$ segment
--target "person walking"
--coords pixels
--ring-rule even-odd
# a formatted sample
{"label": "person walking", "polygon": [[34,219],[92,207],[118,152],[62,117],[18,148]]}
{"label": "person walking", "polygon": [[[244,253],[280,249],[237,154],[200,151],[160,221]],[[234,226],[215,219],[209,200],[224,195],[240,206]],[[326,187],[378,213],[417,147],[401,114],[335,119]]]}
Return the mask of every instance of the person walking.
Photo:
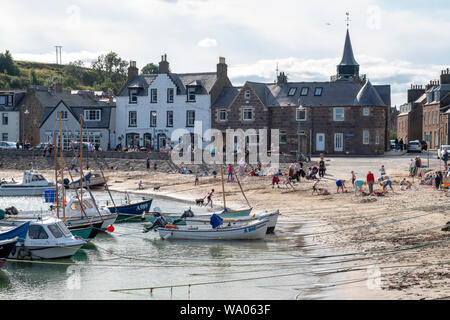
{"label": "person walking", "polygon": [[146,160],[146,166],[148,172],[150,169],[150,160],[148,156]]}
{"label": "person walking", "polygon": [[199,173],[197,169],[195,176],[195,181],[194,186],[200,185],[199,184]]}
{"label": "person walking", "polygon": [[410,164],[409,175],[412,176],[414,175],[415,165],[416,167],[415,163],[416,162],[412,159],[411,158]]}
{"label": "person walking", "polygon": [[434,179],[435,185],[436,190],[439,190],[440,188],[441,181],[441,177],[439,173],[439,172],[436,171],[434,175]]}
{"label": "person walking", "polygon": [[384,165],[382,165],[379,171],[380,171],[380,175],[383,177],[385,174],[386,176],[386,173]]}
{"label": "person walking", "polygon": [[321,158],[321,160],[319,162],[319,177],[323,178],[326,170],[325,162],[323,158]]}
{"label": "person walking", "polygon": [[231,182],[229,181],[233,182],[233,166],[230,164],[229,163],[228,170],[227,182]]}
{"label": "person walking", "polygon": [[404,148],[404,142],[402,137],[399,142],[400,150],[401,152]]}
{"label": "person walking", "polygon": [[444,148],[444,152],[441,158],[442,158],[442,162],[443,161],[445,166],[447,166],[448,159],[449,157],[448,153],[447,148]]}
{"label": "person walking", "polygon": [[207,198],[207,203],[205,205],[206,207],[209,203],[210,204],[212,209],[213,206],[212,197],[214,193],[214,189],[212,189],[211,192],[208,193]]}
{"label": "person walking", "polygon": [[366,177],[366,179],[369,189],[369,194],[372,195],[373,193],[373,187],[375,180],[375,178],[372,172],[370,171],[368,171],[368,173]]}
{"label": "person walking", "polygon": [[396,138],[395,141],[395,151],[397,151],[398,150],[399,142],[398,138]]}

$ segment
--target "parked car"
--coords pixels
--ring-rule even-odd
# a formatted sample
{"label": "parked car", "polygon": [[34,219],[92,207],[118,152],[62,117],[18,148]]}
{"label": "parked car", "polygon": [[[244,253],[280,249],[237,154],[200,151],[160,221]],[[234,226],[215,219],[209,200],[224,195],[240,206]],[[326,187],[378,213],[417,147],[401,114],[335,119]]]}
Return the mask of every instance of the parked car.
{"label": "parked car", "polygon": [[415,141],[410,141],[407,148],[407,152],[422,152],[422,144],[417,140],[413,140]]}
{"label": "parked car", "polygon": [[0,142],[0,149],[17,149],[17,146],[15,142],[1,141]]}
{"label": "parked car", "polygon": [[46,147],[47,143],[39,143],[39,144],[31,148],[32,149],[42,150]]}
{"label": "parked car", "polygon": [[437,158],[440,159],[441,159],[442,154],[444,153],[444,149],[447,149],[447,152],[450,152],[450,145],[441,145],[437,152]]}
{"label": "parked car", "polygon": [[390,147],[393,151],[394,150],[396,146],[395,145],[395,140],[390,140]]}
{"label": "parked car", "polygon": [[426,141],[422,140],[420,142],[422,147],[422,151],[427,151],[428,147],[428,145]]}

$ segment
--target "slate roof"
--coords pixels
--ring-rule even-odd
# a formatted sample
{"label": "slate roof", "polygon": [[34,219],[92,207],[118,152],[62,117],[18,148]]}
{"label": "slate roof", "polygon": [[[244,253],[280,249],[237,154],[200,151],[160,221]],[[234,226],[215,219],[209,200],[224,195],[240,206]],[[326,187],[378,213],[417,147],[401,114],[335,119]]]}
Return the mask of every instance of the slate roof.
{"label": "slate roof", "polygon": [[339,65],[350,65],[354,66],[359,65],[356,61],[354,57],[353,51],[349,34],[349,30],[347,29],[346,37],[345,42],[343,55],[341,61]]}
{"label": "slate roof", "polygon": [[212,105],[214,107],[229,107],[239,92],[242,87],[224,87]]}
{"label": "slate roof", "polygon": [[384,101],[382,99],[376,89],[374,88],[369,80],[368,79],[357,95],[354,102],[354,105],[363,106],[378,106],[385,105]]}
{"label": "slate roof", "polygon": [[[177,88],[177,94],[182,95],[186,94],[186,86],[197,86],[196,94],[209,94],[217,79],[217,72],[206,72],[204,73],[182,73],[184,74],[170,73],[167,74]],[[149,75],[140,75],[128,80],[126,84],[122,88],[117,96],[128,96],[128,88],[139,88],[138,96],[148,96],[148,89],[151,84],[159,74],[153,74]]]}

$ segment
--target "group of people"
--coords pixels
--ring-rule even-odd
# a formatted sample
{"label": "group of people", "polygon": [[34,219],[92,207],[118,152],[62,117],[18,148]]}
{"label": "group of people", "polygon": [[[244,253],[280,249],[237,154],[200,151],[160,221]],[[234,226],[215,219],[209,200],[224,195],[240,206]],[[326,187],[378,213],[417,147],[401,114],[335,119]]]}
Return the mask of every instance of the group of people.
{"label": "group of people", "polygon": [[406,149],[406,143],[405,145],[402,137],[399,141],[397,137],[394,142],[395,144],[395,151],[399,150],[401,151]]}

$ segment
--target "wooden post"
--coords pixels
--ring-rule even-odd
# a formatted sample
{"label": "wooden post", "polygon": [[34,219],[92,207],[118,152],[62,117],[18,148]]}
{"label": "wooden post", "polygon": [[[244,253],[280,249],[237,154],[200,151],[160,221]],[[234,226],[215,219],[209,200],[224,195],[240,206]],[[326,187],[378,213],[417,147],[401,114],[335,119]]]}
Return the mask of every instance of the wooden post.
{"label": "wooden post", "polygon": [[57,158],[57,144],[56,133],[55,131],[53,135],[54,149],[54,155],[55,173],[55,179],[56,203],[57,217],[59,220],[59,202],[58,183],[58,177]]}
{"label": "wooden post", "polygon": [[81,192],[80,197],[81,197],[80,204],[81,208],[83,205],[83,172],[82,167],[83,163],[82,162],[83,144],[83,115],[80,114],[80,194]]}
{"label": "wooden post", "polygon": [[63,220],[65,224],[66,222],[65,209],[66,202],[65,197],[64,176],[64,161],[63,152],[62,123],[62,112],[59,112],[60,124],[60,154],[61,160],[60,158],[61,164],[61,171],[62,191],[62,202]]}

